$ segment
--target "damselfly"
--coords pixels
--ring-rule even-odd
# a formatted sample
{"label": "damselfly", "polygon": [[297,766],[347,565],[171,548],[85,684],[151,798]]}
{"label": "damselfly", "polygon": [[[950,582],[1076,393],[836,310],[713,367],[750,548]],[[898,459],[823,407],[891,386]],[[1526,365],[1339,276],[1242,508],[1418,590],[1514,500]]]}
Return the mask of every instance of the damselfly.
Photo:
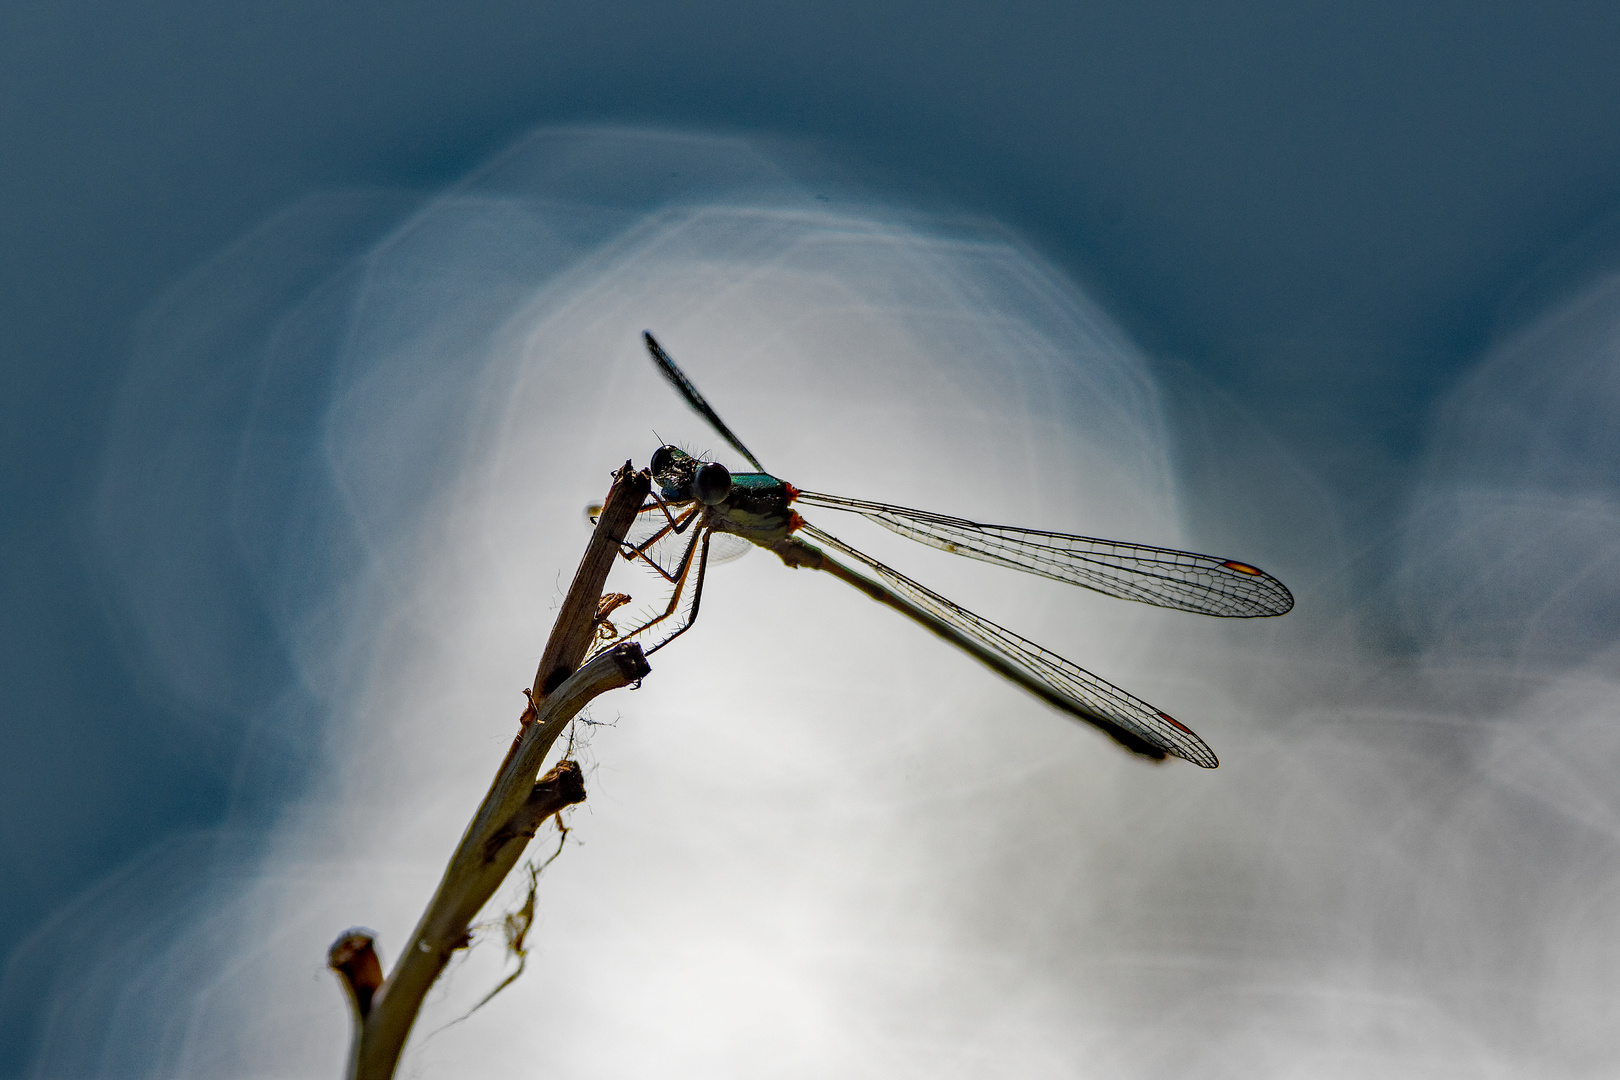
{"label": "damselfly", "polygon": [[[623,550],[625,558],[644,561],[674,586],[668,609],[612,639],[657,638],[648,653],[663,647],[690,627],[697,616],[713,539],[718,535],[735,536],[776,553],[789,567],[808,567],[828,572],[925,627],[1061,711],[1096,726],[1132,752],[1157,760],[1171,754],[1210,769],[1218,766],[1216,755],[1194,732],[1171,716],[1042,647],[963,608],[801,518],[790,504],[852,512],[909,538],[952,553],[1087,587],[1108,595],[1164,607],[1222,617],[1275,616],[1290,611],[1294,599],[1281,582],[1248,563],[1180,551],[1045,531],[989,524],[894,505],[803,490],[768,473],[648,331],[643,337],[656,366],[683,397],[757,471],[733,474],[721,463],[700,460],[669,444],[654,451],[649,469],[657,486],[640,512],[647,524]],[[835,559],[835,555],[872,573],[876,581]],[[671,558],[654,556],[675,544]],[[629,599],[613,595],[607,606]]]}

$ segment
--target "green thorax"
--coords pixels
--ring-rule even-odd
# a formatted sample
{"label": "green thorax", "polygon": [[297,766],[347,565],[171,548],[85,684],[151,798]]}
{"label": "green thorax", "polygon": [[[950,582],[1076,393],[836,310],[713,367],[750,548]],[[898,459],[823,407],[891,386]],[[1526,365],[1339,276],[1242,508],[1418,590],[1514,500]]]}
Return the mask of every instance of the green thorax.
{"label": "green thorax", "polygon": [[712,527],[717,530],[736,534],[757,543],[768,545],[789,535],[797,525],[797,516],[788,506],[798,492],[790,484],[766,473],[732,473],[732,488],[726,499],[713,508]]}

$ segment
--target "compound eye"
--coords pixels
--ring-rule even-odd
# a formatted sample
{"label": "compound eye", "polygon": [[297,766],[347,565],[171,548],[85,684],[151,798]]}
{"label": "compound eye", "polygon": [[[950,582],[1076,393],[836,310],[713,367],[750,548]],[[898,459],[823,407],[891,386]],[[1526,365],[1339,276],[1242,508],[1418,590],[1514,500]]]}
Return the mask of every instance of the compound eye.
{"label": "compound eye", "polygon": [[677,448],[669,445],[664,445],[655,450],[650,460],[650,471],[656,476],[661,476],[667,473],[675,461],[679,452]]}
{"label": "compound eye", "polygon": [[707,505],[715,505],[725,500],[730,492],[732,484],[731,475],[726,467],[718,463],[706,463],[697,469],[693,482],[693,493],[698,500]]}

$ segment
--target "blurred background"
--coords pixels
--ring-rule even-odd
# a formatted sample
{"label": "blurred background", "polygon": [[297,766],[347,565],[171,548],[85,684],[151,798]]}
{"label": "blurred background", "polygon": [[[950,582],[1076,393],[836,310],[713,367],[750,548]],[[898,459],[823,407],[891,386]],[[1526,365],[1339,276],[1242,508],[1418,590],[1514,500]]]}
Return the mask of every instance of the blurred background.
{"label": "blurred background", "polygon": [[[4,559],[0,1076],[334,1075],[347,1021],[322,950],[348,924],[375,925],[386,959],[403,939],[501,752],[609,469],[667,439],[726,455],[647,368],[636,338],[651,326],[765,463],[802,486],[1011,522],[1211,550],[1274,570],[1300,599],[1288,618],[1236,627],[1146,611],[868,541],[919,577],[1187,719],[1224,758],[1219,772],[1135,763],[854,597],[756,554],[714,576],[702,625],[660,656],[645,690],[600,704],[586,749],[595,774],[571,847],[545,877],[531,973],[491,1007],[414,1050],[414,1075],[503,1075],[544,1062],[560,1075],[1607,1076],[1620,1060],[1620,947],[1619,662],[1620,18],[1611,5],[1032,4],[861,7],[632,4],[230,8],[17,3],[0,12],[0,429]],[[418,1037],[454,1019],[500,977],[490,945],[457,969]]]}

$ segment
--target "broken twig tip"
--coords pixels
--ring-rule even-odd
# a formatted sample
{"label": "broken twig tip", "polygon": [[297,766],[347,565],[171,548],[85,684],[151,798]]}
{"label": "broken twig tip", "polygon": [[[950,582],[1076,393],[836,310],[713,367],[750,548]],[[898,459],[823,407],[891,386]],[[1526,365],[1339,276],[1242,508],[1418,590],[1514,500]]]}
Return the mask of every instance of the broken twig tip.
{"label": "broken twig tip", "polygon": [[524,842],[533,837],[545,820],[569,806],[585,801],[586,795],[582,769],[574,760],[562,760],[535,783],[525,801],[505,824],[484,842],[483,860],[487,863],[494,862],[508,844],[520,839]]}
{"label": "broken twig tip", "polygon": [[637,682],[649,674],[651,669],[640,644],[635,642],[627,642],[617,646],[611,651],[616,667],[627,683]]}
{"label": "broken twig tip", "polygon": [[381,964],[374,947],[374,935],[369,930],[354,928],[341,935],[328,950],[328,964],[342,979],[358,1017],[363,1020],[369,1015],[373,998],[383,982]]}

